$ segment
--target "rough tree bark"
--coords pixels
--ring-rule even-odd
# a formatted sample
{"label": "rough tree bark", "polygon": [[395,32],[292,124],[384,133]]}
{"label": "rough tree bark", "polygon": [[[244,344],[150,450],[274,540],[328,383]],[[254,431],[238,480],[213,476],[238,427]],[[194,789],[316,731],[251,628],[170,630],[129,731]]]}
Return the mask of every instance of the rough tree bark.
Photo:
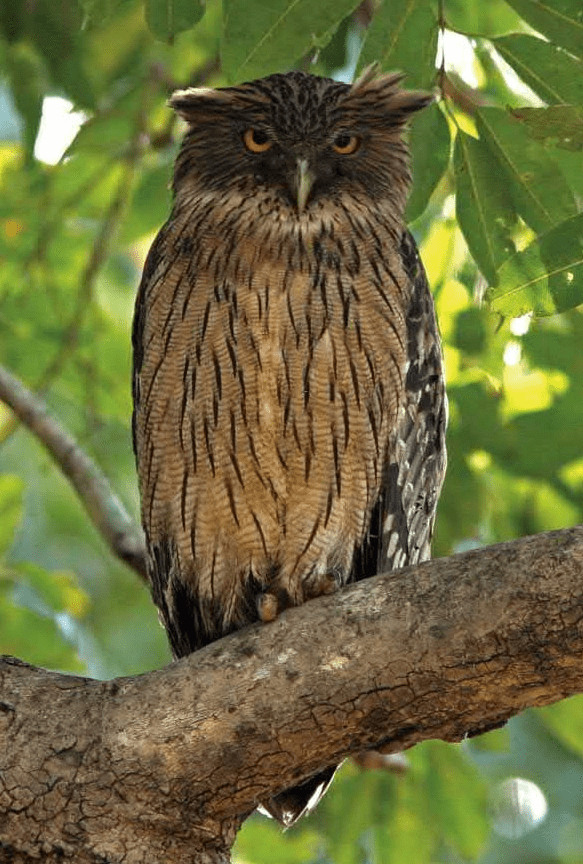
{"label": "rough tree bark", "polygon": [[105,682],[47,672],[7,657],[0,664],[0,862],[64,861],[121,864],[213,864],[227,861],[236,830],[261,799],[354,752],[381,745],[387,752],[407,748],[429,737],[456,741],[500,724],[528,706],[545,704],[583,690],[583,526],[485,548],[374,578],[286,612],[272,624],[247,628],[157,672]]}

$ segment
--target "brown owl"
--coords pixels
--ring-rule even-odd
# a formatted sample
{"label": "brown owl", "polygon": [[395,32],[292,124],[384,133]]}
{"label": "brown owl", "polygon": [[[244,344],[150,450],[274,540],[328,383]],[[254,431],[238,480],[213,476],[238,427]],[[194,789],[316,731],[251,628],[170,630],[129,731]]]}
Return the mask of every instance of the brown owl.
{"label": "brown owl", "polygon": [[[282,610],[366,576],[428,559],[436,504],[444,474],[446,409],[440,341],[430,292],[414,240],[402,222],[410,180],[409,156],[403,133],[410,115],[430,102],[429,94],[399,89],[402,76],[365,73],[353,86],[295,71],[223,89],[199,88],[176,92],[170,103],[189,124],[174,170],[174,209],[149,251],[138,296],[134,324],[133,427],[152,590],[176,658],[253,622],[271,620]],[[317,801],[335,773],[330,768],[261,805],[287,826]]]}

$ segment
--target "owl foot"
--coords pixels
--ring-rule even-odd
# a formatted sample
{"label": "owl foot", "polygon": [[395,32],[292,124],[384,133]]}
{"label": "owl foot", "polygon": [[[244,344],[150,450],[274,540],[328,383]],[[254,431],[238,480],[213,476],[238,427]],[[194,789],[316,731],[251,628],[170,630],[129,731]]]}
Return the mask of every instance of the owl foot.
{"label": "owl foot", "polygon": [[257,597],[257,609],[260,620],[264,623],[268,623],[275,620],[281,610],[277,597],[271,593],[267,592]]}
{"label": "owl foot", "polygon": [[271,622],[281,613],[286,609],[296,605],[286,590],[281,588],[275,588],[262,594],[257,599],[257,608],[259,617],[262,622],[267,623]]}
{"label": "owl foot", "polygon": [[316,598],[320,596],[327,595],[335,593],[339,586],[336,576],[333,572],[319,574],[315,577],[310,578],[309,582],[304,585],[304,601]]}

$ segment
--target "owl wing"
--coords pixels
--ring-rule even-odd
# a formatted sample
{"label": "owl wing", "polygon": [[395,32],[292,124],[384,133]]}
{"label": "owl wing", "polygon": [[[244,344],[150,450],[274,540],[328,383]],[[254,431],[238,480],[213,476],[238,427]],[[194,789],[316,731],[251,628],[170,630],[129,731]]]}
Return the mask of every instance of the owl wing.
{"label": "owl wing", "polygon": [[152,315],[152,307],[167,281],[178,286],[188,267],[188,255],[176,255],[174,222],[171,218],[162,228],[155,239],[147,256],[136,301],[132,333],[133,358],[132,385],[133,404],[132,427],[133,447],[142,488],[142,519],[148,554],[148,573],[153,599],[159,611],[159,616],[166,630],[174,658],[185,656],[210,641],[201,636],[204,632],[196,600],[191,589],[181,577],[176,544],[172,537],[153,524],[152,515],[156,479],[149,476],[152,454],[152,443],[149,437],[147,416],[149,409],[148,393],[164,355],[162,351],[157,367],[144,378],[145,353],[153,351],[149,343],[155,335],[156,325]]}
{"label": "owl wing", "polygon": [[429,559],[432,533],[437,503],[446,468],[445,432],[447,421],[447,400],[445,392],[441,342],[431,294],[415,240],[406,229],[401,237],[400,256],[411,285],[408,308],[406,313],[408,366],[405,381],[405,393],[394,445],[387,461],[381,493],[373,509],[368,536],[355,555],[353,579],[357,580]]}

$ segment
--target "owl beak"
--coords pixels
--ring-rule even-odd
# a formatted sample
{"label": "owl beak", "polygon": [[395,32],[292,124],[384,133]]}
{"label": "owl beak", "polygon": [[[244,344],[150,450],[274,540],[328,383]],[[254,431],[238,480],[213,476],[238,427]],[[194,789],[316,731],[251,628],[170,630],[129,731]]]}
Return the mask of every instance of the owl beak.
{"label": "owl beak", "polygon": [[315,173],[309,168],[309,163],[307,159],[298,159],[296,171],[294,177],[294,189],[296,196],[298,210],[300,213],[304,210],[311,190],[315,180]]}

